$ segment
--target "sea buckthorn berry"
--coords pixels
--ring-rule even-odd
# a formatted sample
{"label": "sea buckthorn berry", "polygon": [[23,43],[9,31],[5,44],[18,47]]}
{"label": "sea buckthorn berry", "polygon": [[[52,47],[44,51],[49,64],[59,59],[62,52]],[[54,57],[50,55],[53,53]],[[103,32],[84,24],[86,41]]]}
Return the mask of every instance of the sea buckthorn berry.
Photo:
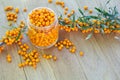
{"label": "sea buckthorn berry", "polygon": [[11,58],[11,55],[9,53],[6,58]]}
{"label": "sea buckthorn berry", "polygon": [[13,6],[7,6],[3,9],[6,11],[10,11],[13,10]]}
{"label": "sea buckthorn berry", "polygon": [[62,50],[62,46],[61,48],[59,45],[58,50]]}
{"label": "sea buckthorn berry", "polygon": [[65,16],[67,13],[67,11],[64,11]]}
{"label": "sea buckthorn berry", "polygon": [[57,46],[58,48],[58,50],[62,50],[65,45],[66,49],[69,49],[70,47],[70,52],[73,53],[75,53],[76,49],[76,48],[72,42],[68,39],[64,39],[63,41],[59,41],[59,42],[55,44],[59,45]]}
{"label": "sea buckthorn berry", "polygon": [[37,63],[41,61],[40,60],[38,57],[36,60]]}
{"label": "sea buckthorn berry", "polygon": [[72,10],[70,14],[73,15],[75,12],[75,10]]}
{"label": "sea buckthorn berry", "polygon": [[65,11],[68,11],[68,7],[65,7]]}
{"label": "sea buckthorn berry", "polygon": [[27,9],[25,8],[24,7],[23,12],[27,12]]}
{"label": "sea buckthorn berry", "polygon": [[0,54],[4,49],[4,47],[2,46],[0,46]]}
{"label": "sea buckthorn berry", "polygon": [[53,56],[53,60],[56,61],[57,59],[57,57],[55,56]]}
{"label": "sea buckthorn berry", "polygon": [[71,14],[68,14],[67,17],[71,17]]}
{"label": "sea buckthorn berry", "polygon": [[88,10],[88,6],[84,6],[84,10]]}
{"label": "sea buckthorn berry", "polygon": [[37,65],[32,65],[35,70],[37,67]]}
{"label": "sea buckthorn berry", "polygon": [[24,51],[26,51],[26,48],[21,49]]}
{"label": "sea buckthorn berry", "polygon": [[23,67],[24,66],[20,63],[19,65],[18,63],[19,68]]}
{"label": "sea buckthorn berry", "polygon": [[63,9],[65,6],[64,4],[61,5]]}
{"label": "sea buckthorn berry", "polygon": [[48,56],[45,54],[43,54],[42,57],[45,58]]}
{"label": "sea buckthorn berry", "polygon": [[6,57],[7,60],[10,64],[12,61],[12,59],[10,54],[9,53]]}
{"label": "sea buckthorn berry", "polygon": [[64,46],[61,44],[59,47],[63,48]]}
{"label": "sea buckthorn berry", "polygon": [[19,8],[15,8],[15,11],[18,15],[19,12]]}
{"label": "sea buckthorn berry", "polygon": [[54,56],[50,55],[49,55],[50,59]]}
{"label": "sea buckthorn berry", "polygon": [[84,54],[81,50],[79,54],[81,55],[79,56],[84,56]]}
{"label": "sea buckthorn berry", "polygon": [[17,15],[15,13],[11,12],[7,12],[6,15],[8,21],[12,21],[16,22],[17,18]]}
{"label": "sea buckthorn berry", "polygon": [[21,21],[19,26],[20,28],[24,28],[25,26],[25,22],[23,21]]}
{"label": "sea buckthorn berry", "polygon": [[50,55],[49,57],[47,54],[46,59],[50,59]]}
{"label": "sea buckthorn berry", "polygon": [[71,47],[67,45],[66,48],[69,49]]}
{"label": "sea buckthorn berry", "polygon": [[52,0],[48,0],[49,3],[52,3]]}
{"label": "sea buckthorn berry", "polygon": [[89,11],[89,14],[92,14],[93,12],[93,10],[91,8]]}
{"label": "sea buckthorn berry", "polygon": [[57,0],[56,1],[56,5],[62,4],[61,3],[61,2]]}
{"label": "sea buckthorn berry", "polygon": [[[43,9],[40,9],[32,11],[32,12],[33,13],[29,14],[29,18],[32,24],[33,23],[37,23],[35,24],[37,27],[38,24],[42,24],[42,26],[47,26],[43,23],[48,21],[52,22],[51,21],[53,22],[55,18],[54,16],[56,15],[51,11],[46,8],[41,8]],[[50,17],[51,18],[46,17],[45,19],[44,16],[45,15],[46,15]],[[39,18],[40,16],[43,17],[43,18]],[[39,27],[41,27],[40,25]],[[44,14],[45,13],[47,14]],[[38,14],[39,14],[39,15],[38,16]],[[36,16],[33,16],[34,15]],[[41,16],[41,15],[42,15],[43,16]],[[51,20],[50,21],[50,19],[51,19]],[[52,21],[52,19],[53,19],[53,20]],[[39,22],[40,21],[42,22]]]}
{"label": "sea buckthorn berry", "polygon": [[75,53],[76,50],[72,48],[73,49],[70,49],[71,54],[72,53]]}
{"label": "sea buckthorn berry", "polygon": [[29,62],[29,66],[32,66],[33,63],[31,62]]}
{"label": "sea buckthorn berry", "polygon": [[19,40],[17,43],[20,47],[22,44]]}
{"label": "sea buckthorn berry", "polygon": [[56,44],[53,46],[57,47],[59,45]]}
{"label": "sea buckthorn berry", "polygon": [[96,23],[98,21],[96,20],[92,20],[93,23]]}
{"label": "sea buckthorn berry", "polygon": [[25,67],[27,65],[24,63],[22,63],[22,66]]}
{"label": "sea buckthorn berry", "polygon": [[12,59],[11,58],[7,58],[7,60],[10,64],[12,61]]}

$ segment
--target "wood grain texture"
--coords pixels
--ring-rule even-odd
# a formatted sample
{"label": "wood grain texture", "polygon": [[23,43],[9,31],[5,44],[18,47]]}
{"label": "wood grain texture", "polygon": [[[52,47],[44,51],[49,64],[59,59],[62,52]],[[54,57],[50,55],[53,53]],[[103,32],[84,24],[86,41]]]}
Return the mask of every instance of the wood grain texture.
{"label": "wood grain texture", "polygon": [[[70,55],[69,50],[63,49],[62,51],[58,51],[57,49],[53,47],[49,49],[45,50],[42,51],[38,49],[41,54],[45,53],[50,54],[56,55],[58,57],[58,61],[55,62],[51,60],[46,60],[41,58],[41,62],[38,65],[37,69],[35,71],[34,69],[30,67],[26,67],[21,69],[18,68],[18,64],[22,61],[21,57],[17,54],[18,47],[15,45],[6,48],[4,52],[0,55],[0,80],[120,80],[120,53],[120,41],[115,39],[114,40],[115,34],[107,35],[103,35],[105,36],[98,34],[94,35],[90,40],[85,40],[86,34],[82,34],[81,32],[75,32],[67,33],[63,31],[60,31],[60,35],[59,40],[61,40],[65,38],[68,38],[76,45],[77,49],[76,54],[71,54]],[[5,31],[9,28],[7,22],[5,15],[4,8],[5,6],[12,5],[12,6],[20,8],[20,11],[17,23],[13,24],[17,27],[21,20],[23,20],[27,23],[27,16],[29,12],[33,9],[37,7],[48,7],[52,9],[59,15],[63,13],[63,9],[59,6],[55,6],[55,0],[53,0],[53,4],[48,4],[47,0],[0,0],[0,39],[5,33]],[[85,5],[89,6],[90,10],[96,7],[104,6],[107,0],[64,0],[66,7],[67,5],[70,9],[74,9],[76,12],[76,16],[78,16],[79,15],[78,8],[83,8],[84,4]],[[119,13],[120,11],[120,0],[111,0],[110,4],[106,7],[113,6],[117,6]],[[13,59],[12,63],[10,64],[6,62],[6,56],[8,52],[12,55],[12,59]],[[26,36],[24,40],[24,42],[30,45],[33,50],[35,47],[31,45]],[[80,57],[79,55],[79,51],[83,51],[85,53],[84,57]],[[23,8],[27,8],[28,11],[26,13],[22,12]]]}

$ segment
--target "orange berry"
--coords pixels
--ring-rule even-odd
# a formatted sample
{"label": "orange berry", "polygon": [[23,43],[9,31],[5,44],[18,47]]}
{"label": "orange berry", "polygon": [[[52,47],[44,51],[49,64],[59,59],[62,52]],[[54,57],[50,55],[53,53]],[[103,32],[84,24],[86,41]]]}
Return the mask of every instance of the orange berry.
{"label": "orange berry", "polygon": [[61,44],[59,47],[63,48],[64,46]]}
{"label": "orange berry", "polygon": [[3,9],[6,11],[8,11],[13,10],[13,6],[7,6]]}
{"label": "orange berry", "polygon": [[68,45],[66,47],[67,49],[70,48]]}
{"label": "orange berry", "polygon": [[42,57],[45,58],[48,56],[45,54],[44,53]]}
{"label": "orange berry", "polygon": [[22,10],[25,12],[27,12],[27,9],[25,8]]}
{"label": "orange berry", "polygon": [[59,45],[58,50],[62,50],[62,46],[61,48]]}
{"label": "orange berry", "polygon": [[70,49],[71,54],[72,53],[75,53],[75,49]]}
{"label": "orange berry", "polygon": [[26,61],[25,64],[28,65],[29,65],[29,62]]}
{"label": "orange berry", "polygon": [[16,8],[15,11],[17,13],[19,13],[19,8]]}
{"label": "orange berry", "polygon": [[6,58],[11,58],[11,55],[9,53]]}
{"label": "orange berry", "polygon": [[67,11],[64,11],[65,16],[67,13]]}
{"label": "orange berry", "polygon": [[37,65],[32,65],[35,70],[37,67]]}
{"label": "orange berry", "polygon": [[27,51],[27,49],[25,48],[21,49],[24,51]]}
{"label": "orange berry", "polygon": [[50,59],[54,56],[50,55],[49,55]]}
{"label": "orange berry", "polygon": [[46,59],[50,59],[50,56],[46,56]]}
{"label": "orange berry", "polygon": [[89,12],[89,14],[93,13],[93,10],[90,9]]}
{"label": "orange berry", "polygon": [[65,7],[65,10],[68,11],[68,7]]}
{"label": "orange berry", "polygon": [[84,6],[84,10],[88,10],[88,6]]}
{"label": "orange berry", "polygon": [[33,63],[31,62],[29,62],[29,66],[32,66]]}
{"label": "orange berry", "polygon": [[20,63],[19,65],[18,63],[19,68],[23,67],[24,66]]}
{"label": "orange berry", "polygon": [[40,60],[38,57],[36,60],[37,63],[41,61]]}
{"label": "orange berry", "polygon": [[63,45],[66,45],[66,41],[63,41]]}
{"label": "orange berry", "polygon": [[56,61],[57,59],[57,57],[55,56],[53,56],[53,60]]}
{"label": "orange berry", "polygon": [[57,47],[59,45],[56,44],[53,46]]}
{"label": "orange berry", "polygon": [[49,3],[52,3],[52,0],[48,0]]}
{"label": "orange berry", "polygon": [[79,54],[81,55],[79,56],[84,56],[84,54],[81,50]]}
{"label": "orange berry", "polygon": [[11,58],[7,58],[7,60],[10,64],[12,61],[12,59]]}

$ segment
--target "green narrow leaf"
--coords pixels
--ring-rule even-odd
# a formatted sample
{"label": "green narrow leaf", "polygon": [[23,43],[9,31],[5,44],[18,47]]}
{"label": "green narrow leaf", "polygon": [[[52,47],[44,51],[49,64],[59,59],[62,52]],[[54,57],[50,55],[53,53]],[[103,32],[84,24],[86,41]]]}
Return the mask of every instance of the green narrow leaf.
{"label": "green narrow leaf", "polygon": [[69,27],[74,28],[74,24],[73,23],[69,25],[71,26]]}
{"label": "green narrow leaf", "polygon": [[78,25],[77,23],[77,27],[80,28],[82,28]]}
{"label": "green narrow leaf", "polygon": [[111,28],[111,30],[120,30],[120,28]]}
{"label": "green narrow leaf", "polygon": [[75,15],[73,13],[72,23],[70,27],[74,28],[75,24]]}
{"label": "green narrow leaf", "polygon": [[83,22],[82,17],[80,17],[77,19],[81,22]]}
{"label": "green narrow leaf", "polygon": [[98,19],[98,17],[96,16],[85,16],[86,18],[91,19],[91,18],[94,19]]}
{"label": "green narrow leaf", "polygon": [[108,14],[110,13],[104,10],[102,10],[100,9],[95,7],[95,11],[96,10],[100,13],[106,18],[109,17],[109,18],[113,16],[114,15]]}
{"label": "green narrow leaf", "polygon": [[66,23],[64,21],[60,20],[59,19],[59,24],[62,25],[66,25]]}
{"label": "green narrow leaf", "polygon": [[113,10],[113,13],[115,14],[113,14],[115,17],[118,16],[119,12],[117,10],[116,5]]}
{"label": "green narrow leaf", "polygon": [[101,13],[102,13],[104,12],[100,9],[96,7],[95,6],[95,10],[96,10]]}
{"label": "green narrow leaf", "polygon": [[21,30],[18,35],[19,36],[17,36],[15,41],[16,41],[20,38],[21,32]]}
{"label": "green narrow leaf", "polygon": [[85,30],[91,27],[88,26],[82,26],[81,29],[83,30]]}
{"label": "green narrow leaf", "polygon": [[110,28],[104,24],[101,24],[101,27],[104,28]]}
{"label": "green narrow leaf", "polygon": [[89,33],[91,34],[88,34],[85,40],[87,40],[91,38],[93,34],[94,33]]}
{"label": "green narrow leaf", "polygon": [[116,20],[117,23],[120,24],[120,20]]}
{"label": "green narrow leaf", "polygon": [[62,18],[62,14],[61,13],[60,18]]}
{"label": "green narrow leaf", "polygon": [[25,30],[26,32],[27,26],[25,26],[22,31],[24,34]]}
{"label": "green narrow leaf", "polygon": [[75,15],[73,13],[73,20],[71,21],[75,22]]}
{"label": "green narrow leaf", "polygon": [[109,4],[111,0],[108,0],[105,5]]}
{"label": "green narrow leaf", "polygon": [[81,15],[84,16],[84,14],[80,8],[78,9]]}

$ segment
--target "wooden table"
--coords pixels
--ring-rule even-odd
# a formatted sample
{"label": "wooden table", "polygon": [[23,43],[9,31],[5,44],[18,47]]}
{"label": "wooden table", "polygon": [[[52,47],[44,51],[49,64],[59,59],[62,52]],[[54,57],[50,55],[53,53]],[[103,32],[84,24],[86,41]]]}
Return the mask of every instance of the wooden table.
{"label": "wooden table", "polygon": [[[16,45],[10,46],[5,48],[5,51],[1,54],[0,55],[0,80],[120,80],[120,41],[115,39],[114,40],[115,35],[104,35],[96,34],[89,40],[85,40],[86,34],[82,34],[79,30],[79,32],[75,32],[67,33],[63,31],[60,31],[60,35],[59,39],[69,38],[76,46],[77,48],[76,54],[71,54],[70,55],[69,50],[63,49],[62,51],[58,51],[55,47],[42,51],[42,52],[55,55],[59,58],[56,62],[51,60],[46,60],[42,58],[41,57],[41,61],[38,65],[36,70],[30,67],[20,68],[19,69],[18,65],[22,60],[20,56],[19,56],[17,52],[18,48]],[[50,4],[48,4],[47,0],[0,0],[0,37],[2,37],[7,29],[10,28],[7,23],[8,23],[5,16],[4,7],[7,6],[11,5],[20,9],[20,11],[17,23],[14,24],[14,26],[18,26],[20,22],[20,20],[24,20],[26,23],[27,15],[32,9],[33,9],[37,7],[48,7],[54,10],[58,15],[62,13],[63,13],[63,9],[59,6],[56,6],[55,3],[55,0],[53,0],[54,2],[54,3]],[[84,4],[85,5],[89,6],[90,9],[93,9],[95,7],[104,6],[106,1],[107,0],[63,0],[67,6],[71,9],[73,9],[76,11],[76,15],[79,15],[78,10],[78,8],[83,8]],[[120,0],[111,0],[111,1],[108,6],[114,6],[116,5],[120,13]],[[12,63],[7,63],[6,58],[7,53],[11,54],[12,56]],[[79,51],[83,51],[84,53],[84,57],[80,57],[79,55]],[[31,43],[27,41],[27,37],[26,39],[25,37],[24,42],[29,44],[30,45],[32,44]],[[28,11],[26,13],[22,11],[24,9],[22,8],[27,8]],[[36,47],[31,46],[31,49],[34,49]],[[41,53],[41,50],[38,51]]]}

